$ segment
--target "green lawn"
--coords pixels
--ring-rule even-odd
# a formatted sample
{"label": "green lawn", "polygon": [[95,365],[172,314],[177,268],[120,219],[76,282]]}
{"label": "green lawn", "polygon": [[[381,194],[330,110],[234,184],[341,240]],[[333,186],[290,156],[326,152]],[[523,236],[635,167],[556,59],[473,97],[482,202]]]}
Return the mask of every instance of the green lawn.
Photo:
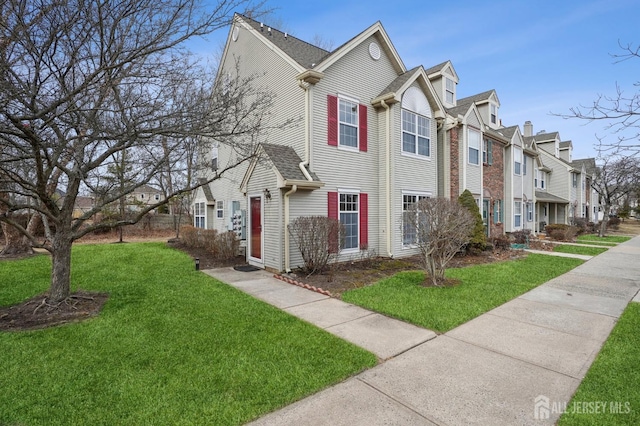
{"label": "green lawn", "polygon": [[585,255],[595,256],[604,252],[608,250],[607,248],[591,247],[586,246],[564,245],[556,245],[553,250],[555,252],[576,254]]}
{"label": "green lawn", "polygon": [[625,242],[631,239],[631,237],[623,236],[608,236],[600,237],[595,234],[584,234],[577,237],[577,241],[594,241],[607,242],[620,243]]}
{"label": "green lawn", "polygon": [[[0,333],[0,424],[48,425],[55,424],[240,424],[301,398],[376,364],[376,356],[194,270],[192,261],[187,255],[158,244],[87,245],[74,247],[73,282],[75,288],[109,292],[110,298],[100,316],[87,321],[38,331]],[[44,291],[48,285],[50,261],[45,255],[24,260],[0,262],[0,305],[10,305]]]}
{"label": "green lawn", "polygon": [[439,332],[445,332],[480,315],[577,266],[584,262],[578,259],[564,258],[538,254],[529,254],[526,258],[510,261],[452,269],[446,271],[446,277],[461,279],[461,284],[455,287],[439,288],[421,286],[425,275],[420,271],[412,271],[402,272],[371,286],[353,290],[343,293],[343,300]]}
{"label": "green lawn", "polygon": [[[559,424],[563,426],[572,425],[640,425],[640,367],[640,349],[640,303],[630,303],[619,320],[604,346],[582,382],[572,400],[567,407],[567,411],[561,418]],[[604,413],[579,414],[573,407],[578,407],[594,401],[604,402],[605,406]]]}

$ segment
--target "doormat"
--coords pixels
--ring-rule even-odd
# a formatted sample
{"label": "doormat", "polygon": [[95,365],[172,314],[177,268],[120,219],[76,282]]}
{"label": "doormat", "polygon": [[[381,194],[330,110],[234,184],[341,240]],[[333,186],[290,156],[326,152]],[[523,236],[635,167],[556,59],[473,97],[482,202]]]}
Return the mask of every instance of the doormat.
{"label": "doormat", "polygon": [[239,271],[244,272],[248,272],[257,271],[262,269],[252,265],[237,265],[239,266],[234,266],[233,269]]}

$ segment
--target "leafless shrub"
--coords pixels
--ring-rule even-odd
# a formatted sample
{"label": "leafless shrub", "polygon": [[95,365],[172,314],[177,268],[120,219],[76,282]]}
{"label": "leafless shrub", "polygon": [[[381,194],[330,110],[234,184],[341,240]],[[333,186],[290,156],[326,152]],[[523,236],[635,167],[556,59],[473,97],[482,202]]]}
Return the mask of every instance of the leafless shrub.
{"label": "leafless shrub", "polygon": [[435,286],[441,285],[445,280],[444,274],[446,265],[470,240],[475,222],[474,216],[456,200],[451,200],[443,198],[429,198],[421,200],[414,204],[404,216],[405,224],[415,230],[416,238],[416,243],[420,249],[428,280]]}
{"label": "leafless shrub", "polygon": [[309,275],[325,270],[330,261],[338,254],[340,245],[340,238],[345,234],[341,229],[341,225],[338,220],[322,216],[309,216],[298,218],[288,225],[288,230],[291,236],[301,253],[304,264],[303,271]]}
{"label": "leafless shrub", "polygon": [[214,238],[214,242],[213,253],[215,258],[225,260],[234,258],[238,252],[240,242],[235,233],[231,231],[226,232],[218,235]]}

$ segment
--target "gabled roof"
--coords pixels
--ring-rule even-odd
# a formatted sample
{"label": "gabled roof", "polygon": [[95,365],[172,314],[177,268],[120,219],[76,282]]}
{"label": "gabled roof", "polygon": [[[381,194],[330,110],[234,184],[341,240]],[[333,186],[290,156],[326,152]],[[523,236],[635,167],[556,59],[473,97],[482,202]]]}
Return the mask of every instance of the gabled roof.
{"label": "gabled roof", "polygon": [[420,65],[400,75],[392,82],[379,94],[378,98],[382,97],[386,94],[395,93],[401,89],[415,74],[420,68]]}
{"label": "gabled roof", "polygon": [[321,72],[325,70],[357,46],[370,37],[375,36],[381,44],[380,48],[385,52],[390,60],[393,67],[398,74],[406,73],[406,68],[403,62],[380,21],[378,21],[333,51],[327,56],[322,59],[321,63],[315,67],[316,71]]}
{"label": "gabled roof", "polygon": [[208,204],[214,203],[215,199],[211,191],[210,185],[206,183],[207,179],[203,178],[199,178],[199,182],[202,186],[201,187],[202,189]]}
{"label": "gabled roof", "polygon": [[559,144],[559,149],[563,150],[564,149],[572,148],[572,143],[569,139],[569,141],[561,141]]}
{"label": "gabled roof", "polygon": [[308,180],[300,168],[302,160],[292,147],[281,145],[264,143],[260,145],[261,150],[259,155],[253,158],[245,174],[240,187],[241,192],[246,192],[249,181],[256,167],[259,162],[266,162],[271,168],[277,177],[279,188],[291,187],[296,184],[299,188],[314,189],[324,186],[316,174],[305,168],[312,180]]}
{"label": "gabled roof", "polygon": [[559,138],[559,132],[551,132],[549,133],[540,133],[533,136],[531,136],[535,139],[536,143],[543,143],[547,142],[554,141]]}
{"label": "gabled roof", "polygon": [[418,66],[401,74],[393,81],[375,98],[370,102],[376,107],[380,107],[383,101],[388,104],[396,103],[401,101],[403,93],[416,81],[421,87],[433,109],[435,119],[444,118],[444,108],[422,66]]}
{"label": "gabled roof", "polygon": [[[301,170],[299,166],[302,160],[292,147],[281,145],[263,143],[262,147],[266,155],[281,176],[285,180],[298,180],[305,181],[307,179]],[[314,181],[319,182],[321,181],[316,174],[307,169],[307,171]]]}
{"label": "gabled roof", "polygon": [[571,163],[572,167],[579,169],[580,169],[584,166],[585,171],[589,174],[593,174],[596,170],[596,165],[595,158],[588,158],[584,159],[579,159],[575,160]]}
{"label": "gabled roof", "polygon": [[457,83],[459,82],[459,78],[450,60],[446,61],[436,65],[424,70],[425,71],[430,80],[431,79],[441,75],[449,77],[453,79]]}
{"label": "gabled roof", "polygon": [[447,108],[447,113],[452,116],[454,117],[458,117],[458,115],[465,115],[473,104],[473,101],[461,102],[461,100],[458,100],[456,106],[451,108]]}
{"label": "gabled roof", "polygon": [[516,133],[520,129],[516,124],[515,126],[505,127],[497,129],[486,128],[484,133],[495,138],[501,139],[509,143],[510,143]]}
{"label": "gabled roof", "polygon": [[492,95],[493,95],[499,104],[499,100],[495,89],[492,89],[475,95],[463,98],[457,100],[458,104],[465,103],[469,103],[474,102],[472,103],[480,104],[485,103],[489,101]]}
{"label": "gabled roof", "polygon": [[320,63],[326,57],[331,53],[321,48],[299,39],[291,35],[278,30],[265,24],[261,23],[243,15],[238,15],[239,17],[281,50],[305,69],[309,69]]}

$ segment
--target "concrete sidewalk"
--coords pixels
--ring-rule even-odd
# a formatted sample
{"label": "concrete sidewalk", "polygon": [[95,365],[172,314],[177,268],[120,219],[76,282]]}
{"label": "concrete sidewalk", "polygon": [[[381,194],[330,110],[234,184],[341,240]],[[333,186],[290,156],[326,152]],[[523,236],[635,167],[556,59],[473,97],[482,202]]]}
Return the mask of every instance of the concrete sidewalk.
{"label": "concrete sidewalk", "polygon": [[[553,409],[567,404],[630,299],[640,300],[640,236],[628,242],[612,248],[571,271],[447,333],[403,352],[394,349],[399,355],[353,378],[258,419],[255,425],[375,425],[379,424],[494,425],[538,425],[555,423],[561,414]],[[318,321],[331,321],[329,310],[318,314]],[[404,345],[394,340],[394,347],[411,348],[418,339]],[[292,311],[308,302],[284,308]],[[370,317],[366,315],[353,321]]]}
{"label": "concrete sidewalk", "polygon": [[203,272],[215,278],[321,328],[335,335],[353,343],[373,353],[383,360],[396,356],[418,345],[436,337],[434,332],[366,310],[357,306],[275,279],[272,274],[265,271],[242,272],[229,268],[203,270]]}

